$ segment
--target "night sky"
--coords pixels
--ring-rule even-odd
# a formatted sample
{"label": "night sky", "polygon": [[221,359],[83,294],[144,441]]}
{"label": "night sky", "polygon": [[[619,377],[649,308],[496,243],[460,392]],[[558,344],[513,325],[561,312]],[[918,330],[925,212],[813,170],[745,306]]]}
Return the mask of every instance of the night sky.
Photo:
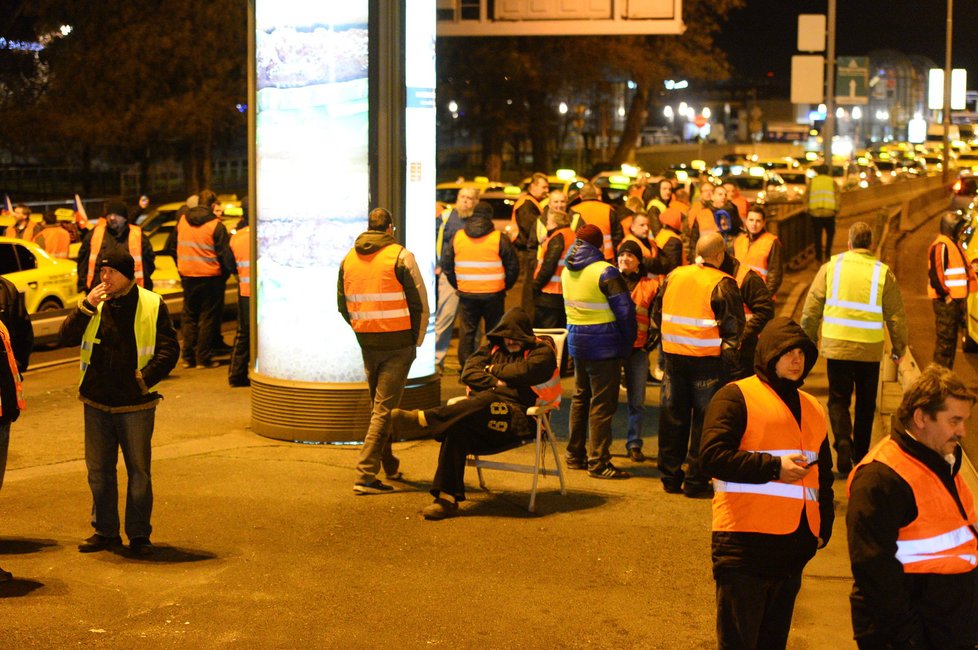
{"label": "night sky", "polygon": [[[836,52],[838,56],[862,56],[876,49],[893,49],[905,54],[920,54],[930,58],[940,67],[944,67],[947,0],[837,0]],[[770,71],[787,87],[790,82],[790,57],[797,52],[797,15],[802,14],[827,14],[826,0],[792,0],[788,1],[748,0],[746,7],[731,13],[717,44],[727,52],[736,74],[749,78],[765,76]],[[973,0],[958,0],[954,3],[953,66],[968,68],[968,89],[978,88],[978,39],[974,36],[978,25],[978,3]]]}

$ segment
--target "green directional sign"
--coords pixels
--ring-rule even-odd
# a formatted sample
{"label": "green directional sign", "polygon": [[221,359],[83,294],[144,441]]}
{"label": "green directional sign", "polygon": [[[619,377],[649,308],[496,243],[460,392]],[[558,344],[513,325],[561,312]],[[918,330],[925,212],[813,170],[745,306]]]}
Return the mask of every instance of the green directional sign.
{"label": "green directional sign", "polygon": [[868,57],[837,57],[835,93],[837,104],[866,104],[868,100],[868,73],[869,61]]}

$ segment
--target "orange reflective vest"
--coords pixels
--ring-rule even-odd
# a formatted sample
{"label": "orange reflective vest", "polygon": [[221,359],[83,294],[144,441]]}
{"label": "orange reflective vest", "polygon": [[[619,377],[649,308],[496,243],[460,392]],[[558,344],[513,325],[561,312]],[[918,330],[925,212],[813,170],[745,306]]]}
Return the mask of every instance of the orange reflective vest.
{"label": "orange reflective vest", "polygon": [[745,218],[748,210],[748,203],[746,199],[742,196],[738,194],[736,197],[732,197],[728,200],[738,209],[738,213],[742,220]]}
{"label": "orange reflective vest", "polygon": [[212,277],[221,275],[220,264],[214,244],[214,233],[221,220],[216,217],[198,227],[191,226],[185,216],[181,216],[177,225],[177,264],[179,275],[187,277]]}
{"label": "orange reflective vest", "polygon": [[585,223],[593,225],[597,227],[601,230],[603,237],[603,254],[606,260],[614,260],[615,254],[611,234],[611,216],[613,209],[611,206],[595,199],[589,199],[577,204],[575,208],[584,220]]}
{"label": "orange reflective vest", "polygon": [[[820,532],[819,491],[819,473],[817,463],[803,480],[791,483],[774,480],[759,484],[714,480],[713,531],[744,532],[784,535],[796,531],[803,511],[811,533],[818,538]],[[817,462],[819,450],[827,434],[826,416],[816,398],[801,390],[801,426],[771,387],[755,376],[735,381],[743,394],[747,410],[747,424],[738,449],[754,453],[766,453],[777,457],[801,453],[809,463]]]}
{"label": "orange reflective vest", "polygon": [[669,353],[695,357],[720,356],[722,342],[718,322],[711,306],[712,293],[721,280],[732,276],[710,266],[689,265],[677,268],[670,273],[662,305],[661,326],[663,349]]}
{"label": "orange reflective vest", "polygon": [[65,229],[58,225],[45,227],[35,238],[35,242],[39,236],[42,239],[45,251],[56,258],[63,259],[67,259],[69,255],[69,250],[71,242],[71,236]]}
{"label": "orange reflective vest", "polygon": [[543,241],[537,250],[537,256],[538,260],[534,278],[538,277],[539,273],[545,253],[552,239],[559,236],[563,242],[563,248],[556,268],[548,283],[542,288],[541,292],[544,293],[562,295],[561,273],[565,267],[566,256],[572,243],[575,239],[574,231],[568,227],[557,229]]}
{"label": "orange reflective vest", "polygon": [[637,327],[637,335],[632,348],[642,349],[648,341],[648,335],[650,324],[650,307],[658,291],[659,280],[649,277],[642,277],[633,289],[630,294],[635,307]]}
{"label": "orange reflective vest", "polygon": [[482,237],[470,238],[463,230],[459,230],[453,238],[455,255],[455,273],[458,291],[465,293],[486,294],[497,293],[505,290],[505,272],[499,252],[501,232],[494,231]]}
{"label": "orange reflective vest", "polygon": [[623,241],[632,241],[636,243],[639,247],[642,253],[643,258],[639,260],[640,262],[644,259],[651,258],[652,256],[652,250],[647,246],[637,237],[630,233],[624,237]]}
{"label": "orange reflective vest", "polygon": [[[558,365],[549,379],[542,383],[530,387],[537,396],[535,406],[543,406],[548,405],[559,406],[562,398],[562,388],[560,382],[560,369]],[[543,339],[538,337],[536,341],[546,343],[554,351],[554,345],[552,341],[548,339]],[[500,346],[496,345],[491,350],[491,356],[500,350]],[[524,360],[530,355],[530,349],[524,350]]]}
{"label": "orange reflective vest", "polygon": [[39,232],[39,224],[29,221],[27,225],[24,229],[19,231],[14,223],[5,229],[5,237],[22,239],[26,241],[33,241]]}
{"label": "orange reflective vest", "polygon": [[698,224],[698,230],[701,235],[706,232],[716,231],[717,229],[712,209],[708,206],[700,203],[690,209],[688,216],[689,223],[692,230],[692,223]]}
{"label": "orange reflective vest", "polygon": [[746,266],[760,274],[762,278],[766,279],[769,272],[769,257],[772,247],[778,238],[772,234],[764,231],[756,240],[751,241],[749,234],[744,233],[737,236],[734,242],[734,255],[740,262],[742,267]]}
{"label": "orange reflective vest", "polygon": [[[747,276],[747,275],[752,269],[747,267],[745,264],[741,263],[737,271],[735,279],[739,288],[743,288],[743,283]],[[745,300],[744,305],[744,313],[748,320],[752,317],[752,312]]]}
{"label": "orange reflective vest", "polygon": [[[945,269],[942,263],[937,263],[936,270],[937,275],[947,294],[956,299],[967,298],[968,294],[978,290],[978,279],[975,272],[967,261],[965,254],[960,245],[945,235],[939,235],[930,246],[928,254],[929,264],[935,264],[934,258],[935,248],[942,244],[946,247],[948,258],[947,266]],[[927,292],[928,297],[932,299],[939,299],[937,293],[928,281]]]}
{"label": "orange reflective vest", "polygon": [[[86,286],[90,288],[94,286],[96,264],[100,256],[106,229],[106,220],[100,220],[93,230],[92,237],[90,242],[88,266],[86,278]],[[134,261],[134,278],[139,286],[144,286],[144,278],[142,252],[142,235],[140,226],[130,225],[127,241],[128,250]]]}
{"label": "orange reflective vest", "polygon": [[938,476],[919,460],[906,453],[891,437],[887,437],[869,451],[849,477],[847,494],[858,468],[875,460],[888,466],[911,486],[918,513],[917,518],[898,531],[896,559],[901,562],[905,573],[957,574],[971,572],[978,564],[978,541],[975,530],[976,517],[972,493],[959,473],[953,479],[965,512],[963,517],[953,498]]}
{"label": "orange reflective vest", "polygon": [[237,230],[230,240],[230,247],[234,256],[238,273],[238,283],[239,295],[243,297],[250,297],[251,293],[250,268],[250,227],[246,226]]}
{"label": "orange reflective vest", "polygon": [[[26,406],[26,402],[24,396],[22,380],[12,348],[9,332],[4,324],[0,321],[0,340],[3,344],[8,365],[14,380],[17,408],[23,410]],[[0,401],[0,414],[7,415],[2,403]]]}
{"label": "orange reflective vest", "polygon": [[369,333],[398,332],[411,329],[411,318],[406,296],[402,285],[396,276],[395,267],[403,247],[397,244],[391,244],[369,255],[359,254],[354,247],[343,260],[343,285],[346,304],[351,326],[356,333]]}

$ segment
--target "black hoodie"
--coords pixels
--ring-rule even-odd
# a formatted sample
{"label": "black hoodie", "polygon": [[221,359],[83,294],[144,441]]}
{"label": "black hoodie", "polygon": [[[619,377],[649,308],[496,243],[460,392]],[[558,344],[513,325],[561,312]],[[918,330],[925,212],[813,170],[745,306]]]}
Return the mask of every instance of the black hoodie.
{"label": "black hoodie", "polygon": [[[699,461],[704,472],[717,479],[759,484],[774,480],[780,473],[780,459],[769,454],[746,452],[738,449],[747,425],[747,408],[743,393],[735,382],[720,389],[710,403],[705,416]],[[798,573],[815,554],[817,541],[810,531],[802,511],[797,529],[788,535],[736,532],[712,532],[712,550],[715,574],[727,569],[767,576],[784,576]],[[785,403],[799,423],[801,414],[800,387],[818,358],[817,348],[797,323],[787,318],[779,316],[771,320],[759,336],[754,368],[759,379],[770,386]],[[819,450],[818,462],[819,480],[820,537],[823,545],[828,542],[834,521],[832,460],[827,434]],[[776,363],[783,354],[794,348],[801,348],[805,355],[805,368],[801,380],[793,381],[778,377],[775,372]]]}
{"label": "black hoodie", "polygon": [[[543,383],[551,378],[556,368],[556,355],[550,344],[536,337],[529,317],[521,307],[515,307],[505,313],[496,327],[487,334],[488,343],[482,346],[467,359],[461,377],[463,383],[474,391],[490,390],[507,401],[530,407],[536,403],[536,395],[531,386]],[[523,347],[518,353],[509,352],[504,345],[504,337],[521,341]],[[499,380],[505,382],[506,386],[497,386]]]}

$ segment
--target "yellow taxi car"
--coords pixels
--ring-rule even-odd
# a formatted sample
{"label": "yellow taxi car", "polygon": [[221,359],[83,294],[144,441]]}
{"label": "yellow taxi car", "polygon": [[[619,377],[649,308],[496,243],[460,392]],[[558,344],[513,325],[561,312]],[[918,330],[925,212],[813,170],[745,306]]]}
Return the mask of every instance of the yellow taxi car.
{"label": "yellow taxi car", "polygon": [[[554,174],[548,175],[549,188],[548,192],[561,191],[567,196],[568,202],[572,201],[576,198],[587,179],[578,175],[573,169],[558,169]],[[526,177],[521,182],[520,187],[523,192],[527,191],[533,177]],[[548,197],[545,197],[541,205],[545,205]]]}
{"label": "yellow taxi car", "polygon": [[74,306],[81,294],[77,290],[77,268],[75,260],[55,259],[35,243],[13,238],[0,237],[0,274],[14,283],[18,290],[25,295],[25,305],[28,313],[58,310]]}
{"label": "yellow taxi car", "polygon": [[[964,211],[967,221],[960,234],[961,245],[965,250],[966,259],[974,266],[978,265],[978,238],[975,234],[978,229],[978,207],[972,204]],[[966,322],[963,334],[962,349],[970,353],[978,352],[978,294],[970,293],[967,298],[966,317]]]}
{"label": "yellow taxi car", "polygon": [[440,214],[443,210],[454,208],[459,190],[465,188],[476,188],[481,194],[490,191],[501,191],[509,184],[498,181],[490,181],[486,176],[476,176],[470,180],[460,177],[454,181],[436,184],[436,214]]}

